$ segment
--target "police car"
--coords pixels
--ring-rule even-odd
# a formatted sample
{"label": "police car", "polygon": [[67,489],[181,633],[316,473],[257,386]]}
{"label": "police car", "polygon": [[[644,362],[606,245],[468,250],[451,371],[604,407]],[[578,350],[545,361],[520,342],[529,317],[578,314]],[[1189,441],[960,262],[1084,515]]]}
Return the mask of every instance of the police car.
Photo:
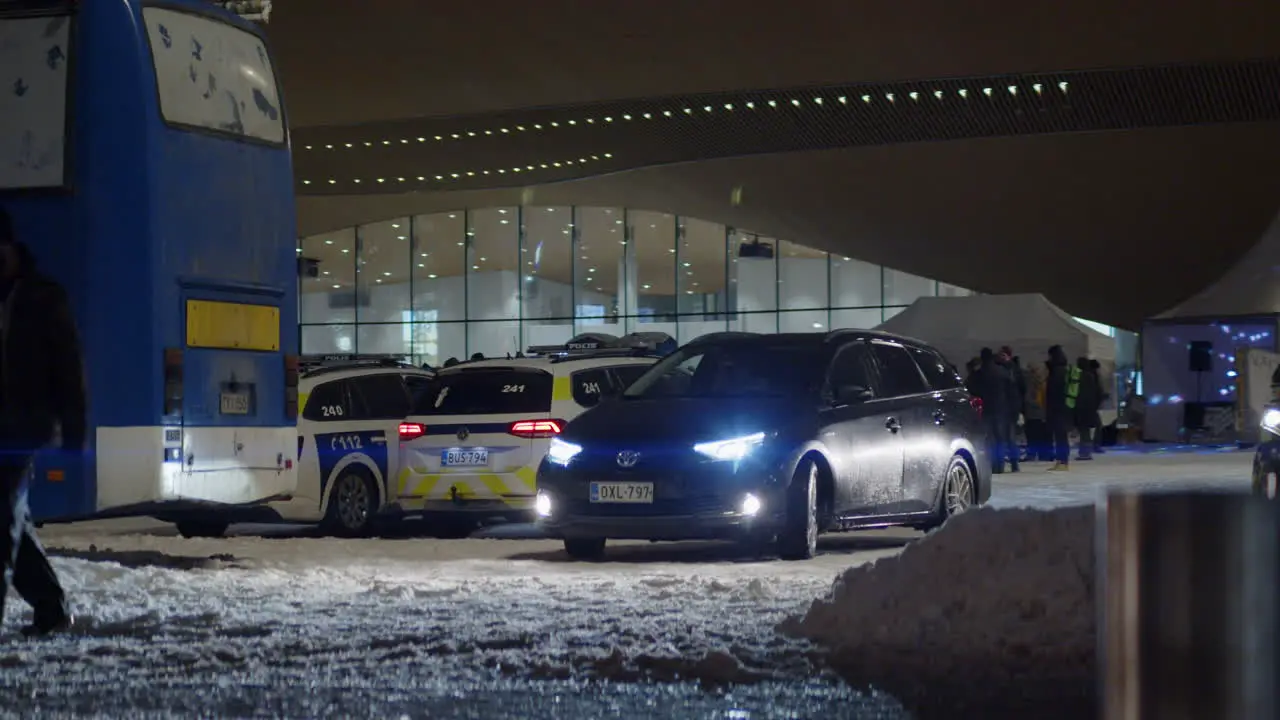
{"label": "police car", "polygon": [[398,441],[402,421],[411,409],[413,396],[429,384],[435,373],[400,362],[400,358],[331,356],[305,370],[299,379],[298,464],[297,488],[291,500],[271,505],[284,521],[320,522],[327,532],[347,536],[368,534],[376,517],[395,499],[393,481],[399,469]]}
{"label": "police car", "polygon": [[571,419],[610,396],[620,393],[659,359],[661,352],[675,344],[669,337],[582,335],[562,346],[529,348],[530,357],[470,361],[440,370],[417,397],[415,406],[399,429],[401,455],[399,480],[395,489],[397,511],[432,518],[437,529],[463,536],[486,519],[532,520],[537,469],[552,440]]}

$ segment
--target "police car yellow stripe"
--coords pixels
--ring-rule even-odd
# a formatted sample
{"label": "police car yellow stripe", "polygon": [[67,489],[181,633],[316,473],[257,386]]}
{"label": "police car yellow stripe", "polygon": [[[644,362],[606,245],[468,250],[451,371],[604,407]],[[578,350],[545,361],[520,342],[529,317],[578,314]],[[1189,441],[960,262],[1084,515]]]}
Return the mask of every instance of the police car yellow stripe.
{"label": "police car yellow stripe", "polygon": [[567,375],[563,377],[556,377],[553,382],[553,402],[558,402],[572,400],[572,387],[570,379]]}
{"label": "police car yellow stripe", "polygon": [[520,490],[523,492],[527,489],[528,493],[532,494],[536,492],[536,470],[532,467],[522,467],[515,471],[515,476],[527,487]]}
{"label": "police car yellow stripe", "polygon": [[436,474],[423,476],[410,495],[417,497],[424,497],[430,494],[432,490],[437,483],[440,476]]}

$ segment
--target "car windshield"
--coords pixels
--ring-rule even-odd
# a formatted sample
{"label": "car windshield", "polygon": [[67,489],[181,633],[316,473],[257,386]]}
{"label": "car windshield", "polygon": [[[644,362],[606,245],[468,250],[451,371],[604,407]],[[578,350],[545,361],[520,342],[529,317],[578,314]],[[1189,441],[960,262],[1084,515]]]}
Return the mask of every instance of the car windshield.
{"label": "car windshield", "polygon": [[767,344],[753,342],[685,347],[657,364],[624,392],[623,398],[763,396],[789,396],[804,393],[819,375],[820,346],[814,344],[784,343]]}

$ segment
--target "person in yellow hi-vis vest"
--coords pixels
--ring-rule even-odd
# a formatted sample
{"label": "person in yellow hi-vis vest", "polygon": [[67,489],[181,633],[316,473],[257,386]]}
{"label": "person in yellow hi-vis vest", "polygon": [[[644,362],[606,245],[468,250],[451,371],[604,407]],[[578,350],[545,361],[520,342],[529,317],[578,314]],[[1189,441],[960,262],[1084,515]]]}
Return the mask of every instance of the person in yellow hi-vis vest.
{"label": "person in yellow hi-vis vest", "polygon": [[1055,462],[1050,471],[1065,471],[1069,468],[1070,452],[1069,434],[1075,419],[1075,407],[1080,389],[1080,370],[1070,364],[1061,346],[1055,345],[1049,349],[1047,365],[1048,371],[1045,393],[1046,420],[1052,436]]}

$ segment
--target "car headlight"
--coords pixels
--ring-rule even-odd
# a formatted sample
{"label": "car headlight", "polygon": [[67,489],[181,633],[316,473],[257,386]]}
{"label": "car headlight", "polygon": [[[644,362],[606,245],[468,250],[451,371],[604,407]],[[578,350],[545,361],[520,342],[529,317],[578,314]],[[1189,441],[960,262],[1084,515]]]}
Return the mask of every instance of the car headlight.
{"label": "car headlight", "polygon": [[1280,409],[1273,409],[1265,410],[1260,424],[1263,429],[1280,436]]}
{"label": "car headlight", "polygon": [[766,436],[762,431],[754,434],[722,440],[695,444],[693,450],[714,460],[731,461],[740,460],[748,455],[763,442]]}
{"label": "car headlight", "polygon": [[550,444],[547,455],[548,459],[555,463],[566,467],[573,458],[584,449],[579,445],[564,441],[557,438],[552,438]]}

